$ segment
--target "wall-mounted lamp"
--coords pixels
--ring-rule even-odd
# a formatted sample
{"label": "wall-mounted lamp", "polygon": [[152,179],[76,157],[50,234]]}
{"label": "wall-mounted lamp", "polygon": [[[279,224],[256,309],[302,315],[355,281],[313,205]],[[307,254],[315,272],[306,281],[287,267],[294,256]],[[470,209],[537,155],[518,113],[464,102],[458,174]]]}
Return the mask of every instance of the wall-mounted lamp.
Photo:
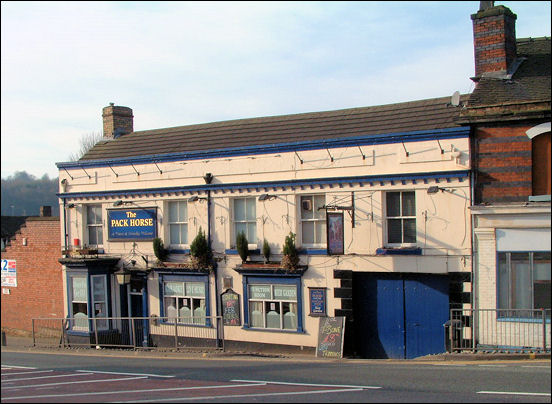
{"label": "wall-mounted lamp", "polygon": [[123,202],[122,200],[118,200],[114,202],[113,205],[114,206],[121,206],[126,203],[128,202]]}
{"label": "wall-mounted lamp", "polygon": [[437,186],[431,186],[427,189],[427,193],[430,194],[434,194],[438,192],[439,191],[444,192],[448,192],[453,193],[455,189],[451,190]]}
{"label": "wall-mounted lamp", "polygon": [[117,283],[120,285],[125,285],[130,283],[131,273],[124,268],[121,268],[121,269],[113,273],[116,277]]}
{"label": "wall-mounted lamp", "polygon": [[208,199],[204,197],[200,197],[196,195],[191,197],[188,200],[188,202],[197,202],[199,200],[204,200]]}
{"label": "wall-mounted lamp", "polygon": [[260,201],[263,201],[275,199],[277,197],[276,195],[262,194],[258,197],[259,202]]}
{"label": "wall-mounted lamp", "polygon": [[71,204],[66,205],[66,208],[70,209],[75,208],[76,205],[73,203],[69,203]]}
{"label": "wall-mounted lamp", "polygon": [[206,173],[203,178],[206,184],[210,184],[212,181],[213,177],[211,173]]}

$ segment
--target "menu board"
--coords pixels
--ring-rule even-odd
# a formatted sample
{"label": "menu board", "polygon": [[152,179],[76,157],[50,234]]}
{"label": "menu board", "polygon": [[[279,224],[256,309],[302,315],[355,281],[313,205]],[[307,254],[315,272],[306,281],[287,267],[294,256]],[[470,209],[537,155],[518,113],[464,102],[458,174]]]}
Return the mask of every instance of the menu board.
{"label": "menu board", "polygon": [[241,324],[240,312],[239,295],[230,289],[221,294],[221,301],[223,321],[223,325],[236,326],[240,326]]}
{"label": "menu board", "polygon": [[345,324],[345,317],[320,317],[319,328],[318,341],[316,353],[316,357],[337,358],[342,358],[343,350],[343,340]]}

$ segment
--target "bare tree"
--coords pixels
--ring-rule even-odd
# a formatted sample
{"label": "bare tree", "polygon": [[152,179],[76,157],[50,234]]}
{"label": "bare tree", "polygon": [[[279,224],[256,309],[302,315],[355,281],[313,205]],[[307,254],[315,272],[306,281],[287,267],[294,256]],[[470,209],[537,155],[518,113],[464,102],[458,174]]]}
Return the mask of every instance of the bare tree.
{"label": "bare tree", "polygon": [[70,161],[77,161],[87,153],[98,141],[102,139],[102,134],[98,132],[93,132],[86,134],[82,135],[80,141],[80,147],[78,152],[70,155],[69,158]]}

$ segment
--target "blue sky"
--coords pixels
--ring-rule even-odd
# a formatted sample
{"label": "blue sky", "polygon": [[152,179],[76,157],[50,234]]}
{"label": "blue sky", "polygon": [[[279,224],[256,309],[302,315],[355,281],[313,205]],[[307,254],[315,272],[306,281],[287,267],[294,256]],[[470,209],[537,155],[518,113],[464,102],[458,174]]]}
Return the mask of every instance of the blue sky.
{"label": "blue sky", "polygon": [[[144,130],[224,120],[378,105],[451,95],[455,91],[471,93],[474,72],[471,15],[479,9],[479,1],[446,2],[37,2],[1,1],[1,177],[5,178],[17,171],[25,171],[38,177],[48,174],[51,178],[59,175],[55,163],[65,161],[78,150],[82,135],[102,131],[101,109],[111,102],[134,109],[134,130]],[[550,2],[497,1],[517,14],[517,38],[551,36]]]}

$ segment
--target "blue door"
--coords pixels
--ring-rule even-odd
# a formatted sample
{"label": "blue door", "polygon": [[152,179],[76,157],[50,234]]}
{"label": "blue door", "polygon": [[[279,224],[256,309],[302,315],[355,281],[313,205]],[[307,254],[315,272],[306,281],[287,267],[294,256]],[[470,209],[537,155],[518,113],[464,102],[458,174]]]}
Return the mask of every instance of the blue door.
{"label": "blue door", "polygon": [[402,359],[444,352],[445,348],[443,324],[448,320],[449,311],[448,290],[448,277],[436,275],[363,273],[353,273],[353,306],[355,351],[357,356],[368,358],[389,358]]}

